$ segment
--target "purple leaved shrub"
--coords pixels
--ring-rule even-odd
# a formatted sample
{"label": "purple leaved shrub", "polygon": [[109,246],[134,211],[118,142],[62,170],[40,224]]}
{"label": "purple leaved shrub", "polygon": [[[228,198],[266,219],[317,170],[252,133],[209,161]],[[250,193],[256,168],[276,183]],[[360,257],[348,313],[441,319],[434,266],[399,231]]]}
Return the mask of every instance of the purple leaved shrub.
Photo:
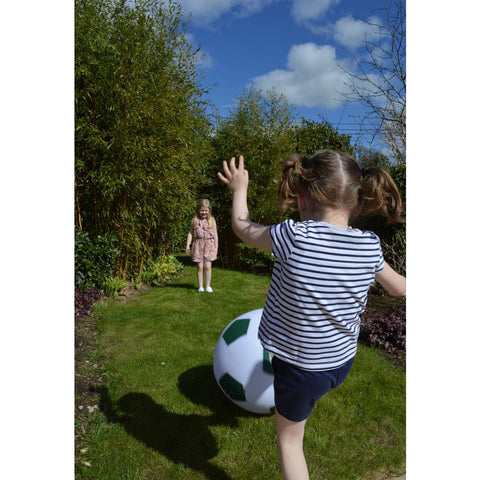
{"label": "purple leaved shrub", "polygon": [[406,346],[406,308],[404,306],[393,308],[385,313],[374,317],[370,316],[367,308],[363,314],[359,339],[363,343],[367,345],[384,349],[388,353],[395,356],[401,356],[405,354]]}
{"label": "purple leaved shrub", "polygon": [[91,315],[93,308],[94,303],[101,298],[101,290],[98,288],[90,287],[84,290],[78,289],[75,292],[75,316],[87,316]]}

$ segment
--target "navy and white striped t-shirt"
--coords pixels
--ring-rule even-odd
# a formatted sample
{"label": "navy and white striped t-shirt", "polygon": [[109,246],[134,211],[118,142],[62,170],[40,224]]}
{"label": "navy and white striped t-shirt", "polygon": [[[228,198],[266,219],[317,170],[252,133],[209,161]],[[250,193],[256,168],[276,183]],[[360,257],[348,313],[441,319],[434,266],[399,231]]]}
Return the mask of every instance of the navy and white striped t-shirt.
{"label": "navy and white striped t-shirt", "polygon": [[350,228],[341,228],[322,222],[309,221],[299,222],[288,220],[270,227],[273,248],[272,252],[276,260],[258,334],[263,347],[283,360],[304,369],[318,371],[338,368],[355,355],[360,326],[360,315],[365,309],[368,291],[378,273],[384,268],[384,261],[379,238],[374,233]]}

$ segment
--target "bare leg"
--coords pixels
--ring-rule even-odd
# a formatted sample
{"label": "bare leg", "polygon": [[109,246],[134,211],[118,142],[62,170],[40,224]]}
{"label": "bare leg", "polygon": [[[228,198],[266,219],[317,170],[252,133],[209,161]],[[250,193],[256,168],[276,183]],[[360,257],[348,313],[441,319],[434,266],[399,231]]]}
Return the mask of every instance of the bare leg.
{"label": "bare leg", "polygon": [[204,265],[205,277],[206,288],[210,287],[212,272],[212,264],[211,262],[207,262],[205,261],[203,265]]}
{"label": "bare leg", "polygon": [[276,412],[276,422],[277,438],[279,449],[282,474],[284,480],[309,480],[308,470],[303,451],[303,440],[306,421],[296,422],[291,421]]}
{"label": "bare leg", "polygon": [[202,262],[198,262],[197,265],[197,276],[198,284],[199,288],[203,288],[203,264]]}

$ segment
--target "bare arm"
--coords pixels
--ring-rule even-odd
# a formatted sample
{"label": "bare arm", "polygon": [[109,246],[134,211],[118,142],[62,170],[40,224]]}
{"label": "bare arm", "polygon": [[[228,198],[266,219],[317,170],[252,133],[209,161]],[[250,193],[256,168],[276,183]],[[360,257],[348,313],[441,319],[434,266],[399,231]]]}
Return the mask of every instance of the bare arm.
{"label": "bare arm", "polygon": [[390,295],[397,296],[402,296],[406,295],[406,277],[399,274],[394,270],[386,262],[384,268],[384,269],[376,275],[376,279],[385,289]]}
{"label": "bare arm", "polygon": [[188,233],[187,238],[186,249],[185,251],[188,255],[190,252],[190,247],[192,240],[193,237],[192,232],[192,228],[191,228]]}
{"label": "bare arm", "polygon": [[239,156],[238,169],[235,164],[235,157],[232,157],[229,165],[225,160],[223,163],[223,168],[225,175],[218,173],[219,179],[229,187],[233,194],[232,207],[232,227],[236,235],[243,241],[257,248],[271,252],[272,250],[272,243],[270,233],[270,227],[257,224],[250,220],[247,204],[248,178],[248,171],[244,169],[244,161],[243,156]]}
{"label": "bare arm", "polygon": [[218,249],[218,234],[217,230],[216,223],[215,219],[213,217],[213,231],[214,239],[215,249]]}

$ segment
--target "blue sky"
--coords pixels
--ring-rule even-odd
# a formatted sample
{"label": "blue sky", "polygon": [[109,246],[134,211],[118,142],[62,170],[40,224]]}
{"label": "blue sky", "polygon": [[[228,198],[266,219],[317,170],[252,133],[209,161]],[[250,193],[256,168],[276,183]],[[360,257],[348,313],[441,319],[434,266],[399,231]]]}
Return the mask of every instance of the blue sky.
{"label": "blue sky", "polygon": [[364,44],[365,38],[373,40],[375,33],[370,23],[385,24],[385,0],[179,0],[185,15],[191,14],[188,30],[189,40],[195,45],[200,45],[204,58],[199,70],[205,75],[205,85],[211,86],[209,97],[222,115],[226,114],[237,96],[250,84],[265,92],[273,87],[285,95],[290,103],[295,106],[298,114],[308,119],[318,121],[327,120],[341,132],[351,134],[355,141],[359,129],[358,124],[362,109],[358,104],[347,102],[344,96],[348,77],[344,70],[355,71],[355,60],[365,56]]}

